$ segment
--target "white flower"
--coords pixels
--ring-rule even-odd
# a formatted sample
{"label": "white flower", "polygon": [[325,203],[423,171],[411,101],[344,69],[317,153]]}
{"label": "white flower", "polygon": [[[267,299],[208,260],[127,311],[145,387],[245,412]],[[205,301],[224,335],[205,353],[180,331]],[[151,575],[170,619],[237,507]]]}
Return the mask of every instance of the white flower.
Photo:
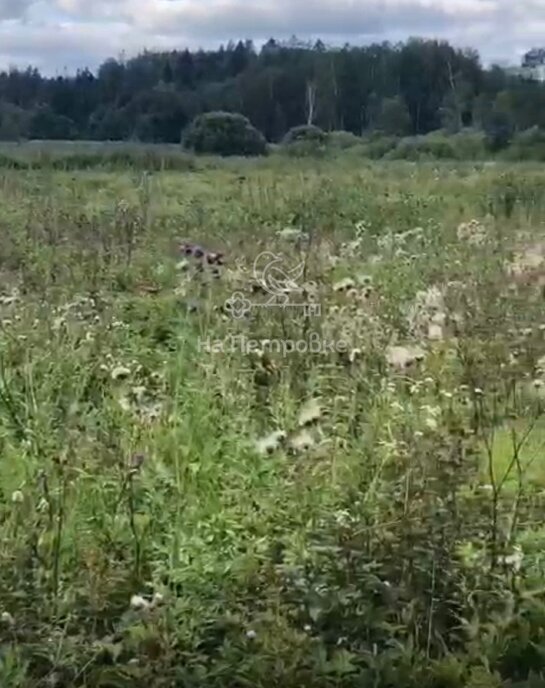
{"label": "white flower", "polygon": [[161,593],[157,592],[155,592],[152,599],[151,606],[154,607],[161,606],[164,602],[164,597]]}
{"label": "white flower", "polygon": [[301,409],[299,415],[298,423],[300,427],[307,426],[319,421],[321,417],[321,409],[319,401],[316,399],[311,399],[305,403]]}
{"label": "white flower", "polygon": [[11,500],[13,504],[19,504],[23,502],[24,500],[24,496],[22,492],[18,490],[13,492],[11,496]]}
{"label": "white flower", "polygon": [[111,378],[115,381],[127,378],[131,373],[130,369],[124,366],[118,366],[111,371]]}
{"label": "white flower", "polygon": [[8,612],[4,611],[0,616],[0,622],[4,625],[12,627],[15,625],[15,620],[13,616]]}
{"label": "white flower", "polygon": [[251,629],[246,632],[246,637],[251,640],[255,639],[257,636],[257,634],[255,630]]}
{"label": "white flower", "polygon": [[255,447],[258,453],[262,455],[271,454],[281,446],[286,437],[286,433],[283,431],[276,431],[255,442]]}
{"label": "white flower", "polygon": [[521,549],[519,546],[515,546],[512,554],[504,556],[499,558],[499,562],[504,565],[512,568],[513,572],[519,572],[522,566],[523,561],[524,557]]}
{"label": "white flower", "polygon": [[137,611],[145,611],[150,607],[150,603],[146,599],[139,595],[132,595],[130,602],[130,606],[132,610]]}
{"label": "white flower", "polygon": [[432,417],[428,417],[425,421],[425,425],[429,430],[433,431],[437,430],[438,426],[438,423],[436,419]]}
{"label": "white flower", "polygon": [[131,404],[129,400],[126,396],[123,395],[119,397],[118,401],[119,405],[123,411],[127,412],[131,411]]}
{"label": "white flower", "polygon": [[440,341],[444,339],[443,329],[441,325],[435,324],[430,324],[428,330],[428,339],[432,341]]}
{"label": "white flower", "polygon": [[315,445],[315,441],[312,435],[306,430],[303,430],[299,433],[290,439],[290,444],[291,448],[296,452],[304,452],[309,450]]}
{"label": "white flower", "polygon": [[403,370],[416,362],[424,359],[425,353],[420,347],[414,347],[392,346],[386,350],[386,358],[388,363],[393,367]]}
{"label": "white flower", "polygon": [[356,287],[354,280],[348,277],[341,280],[333,285],[333,290],[336,292],[344,292]]}

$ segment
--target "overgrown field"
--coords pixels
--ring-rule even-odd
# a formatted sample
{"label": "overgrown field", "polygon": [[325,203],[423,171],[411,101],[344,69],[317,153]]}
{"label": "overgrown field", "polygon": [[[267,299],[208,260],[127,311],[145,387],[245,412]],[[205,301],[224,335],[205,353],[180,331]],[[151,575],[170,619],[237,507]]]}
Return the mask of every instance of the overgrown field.
{"label": "overgrown field", "polygon": [[[0,175],[0,640],[1,688],[244,687],[490,688],[496,686],[545,686],[545,308],[545,171],[532,165],[365,163],[349,158],[332,161],[272,159],[261,161],[230,161],[178,172],[9,170]],[[292,274],[271,303],[271,279]],[[315,304],[312,312],[292,305]]]}

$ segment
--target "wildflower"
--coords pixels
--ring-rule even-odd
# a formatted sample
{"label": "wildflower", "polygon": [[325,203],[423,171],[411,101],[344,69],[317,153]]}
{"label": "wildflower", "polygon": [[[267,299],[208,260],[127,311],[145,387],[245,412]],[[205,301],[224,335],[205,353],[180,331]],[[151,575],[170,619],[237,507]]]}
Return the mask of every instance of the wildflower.
{"label": "wildflower", "polygon": [[139,595],[133,595],[130,600],[130,606],[132,610],[137,611],[144,611],[150,608],[150,603],[146,599]]}
{"label": "wildflower", "polygon": [[159,419],[162,413],[163,409],[163,404],[159,402],[154,403],[150,403],[142,406],[139,410],[141,418],[145,422],[151,422],[155,421]]}
{"label": "wildflower", "polygon": [[251,629],[249,629],[246,633],[246,635],[247,639],[252,640],[256,639],[257,638],[257,634],[255,630]]}
{"label": "wildflower", "polygon": [[132,410],[131,404],[129,400],[126,396],[119,396],[118,401],[119,405],[123,411],[128,412]]}
{"label": "wildflower", "polygon": [[13,616],[8,612],[4,611],[0,616],[0,621],[3,625],[13,627],[15,624],[15,620]]}
{"label": "wildflower", "polygon": [[287,227],[279,231],[275,234],[279,239],[286,240],[290,240],[298,242],[304,241],[308,241],[309,237],[308,233],[304,232],[298,228]]}
{"label": "wildflower", "polygon": [[432,417],[428,417],[425,422],[426,428],[432,431],[433,431],[437,430],[438,426],[437,420],[436,419]]}
{"label": "wildflower", "polygon": [[258,453],[262,455],[266,455],[271,454],[278,449],[286,438],[286,433],[283,431],[275,431],[269,435],[256,441],[255,446]]}
{"label": "wildflower", "polygon": [[133,396],[137,403],[141,403],[146,395],[147,389],[145,386],[136,386],[131,389],[131,393]]}
{"label": "wildflower", "polygon": [[131,373],[130,369],[124,366],[118,366],[111,371],[111,376],[114,381],[121,380],[127,378]]}
{"label": "wildflower", "polygon": [[333,285],[333,290],[336,292],[346,292],[351,289],[352,289],[356,286],[353,279],[347,277],[341,280]]}
{"label": "wildflower", "polygon": [[469,222],[460,224],[457,229],[457,237],[459,241],[464,241],[471,245],[477,246],[483,244],[487,237],[486,227],[476,219],[474,219]]}
{"label": "wildflower", "polygon": [[430,324],[428,330],[428,339],[432,341],[440,341],[444,338],[443,329],[441,325],[435,324]]}
{"label": "wildflower", "polygon": [[13,492],[11,496],[11,500],[13,504],[19,504],[23,502],[24,500],[24,496],[22,492],[18,490]]}
{"label": "wildflower", "polygon": [[312,435],[308,431],[304,430],[292,437],[290,441],[290,446],[294,452],[304,452],[309,450],[315,445],[315,441]]}
{"label": "wildflower", "polygon": [[161,606],[164,602],[164,597],[161,593],[157,592],[155,592],[152,599],[151,605],[152,607],[156,607]]}
{"label": "wildflower", "polygon": [[499,558],[499,563],[511,568],[515,573],[519,572],[522,566],[523,560],[523,554],[521,548],[515,545],[513,554],[503,556]]}
{"label": "wildflower", "polygon": [[303,629],[306,633],[310,633],[312,629],[311,625],[306,623]]}
{"label": "wildflower", "polygon": [[480,396],[484,395],[484,391],[480,388],[475,388],[474,390],[474,394],[478,396]]}
{"label": "wildflower", "polygon": [[416,347],[390,346],[386,351],[386,359],[389,365],[395,368],[402,370],[407,368],[416,362],[423,360],[425,356],[425,352],[421,348]]}
{"label": "wildflower", "polygon": [[320,420],[321,416],[321,409],[319,401],[316,399],[311,399],[304,404],[300,411],[299,416],[298,423],[300,427],[303,427],[311,425]]}

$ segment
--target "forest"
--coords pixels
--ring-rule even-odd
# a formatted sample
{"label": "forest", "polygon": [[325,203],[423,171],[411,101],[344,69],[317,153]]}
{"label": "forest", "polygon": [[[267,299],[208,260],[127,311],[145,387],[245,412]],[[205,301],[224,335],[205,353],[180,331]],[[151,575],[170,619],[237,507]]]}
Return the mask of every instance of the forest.
{"label": "forest", "polygon": [[294,126],[313,123],[326,131],[343,130],[359,135],[372,131],[399,136],[424,134],[440,129],[455,132],[468,127],[484,130],[522,131],[534,127],[545,127],[545,85],[513,75],[496,65],[485,69],[476,50],[455,48],[445,42],[413,38],[404,43],[332,48],[319,41],[311,45],[294,38],[284,42],[271,39],[258,50],[251,41],[232,42],[216,50],[145,52],[133,58],[107,59],[95,73],[85,68],[74,75],[44,76],[35,68],[5,70],[0,73],[0,140],[15,141],[28,139],[120,141],[127,140],[157,143],[179,143],[183,129],[200,113],[219,110],[244,114],[272,143],[280,140]]}

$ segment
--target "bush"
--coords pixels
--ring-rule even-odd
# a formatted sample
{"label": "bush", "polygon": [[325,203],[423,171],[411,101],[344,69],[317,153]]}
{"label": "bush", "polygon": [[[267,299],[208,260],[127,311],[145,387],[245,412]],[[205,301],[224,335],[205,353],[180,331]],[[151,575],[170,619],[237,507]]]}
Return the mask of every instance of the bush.
{"label": "bush", "polygon": [[400,138],[373,135],[372,137],[365,137],[361,139],[360,143],[346,150],[347,154],[351,156],[367,158],[373,160],[377,160],[381,159],[398,144]]}
{"label": "bush", "polygon": [[362,138],[350,132],[344,131],[336,131],[330,132],[327,138],[328,147],[339,150],[344,150],[362,144]]}
{"label": "bush", "polygon": [[457,153],[452,140],[444,136],[436,136],[420,136],[403,138],[396,147],[386,154],[386,158],[392,160],[401,160],[418,161],[424,159],[457,159]]}
{"label": "bush", "polygon": [[185,147],[197,153],[208,154],[216,154],[224,156],[248,156],[265,155],[267,151],[267,145],[264,137],[250,122],[247,118],[240,114],[223,112],[212,112],[198,116],[188,128],[183,141]]}
{"label": "bush", "polygon": [[302,142],[322,145],[326,143],[327,135],[322,129],[314,125],[303,125],[294,127],[288,131],[283,140],[284,144],[289,145]]}
{"label": "bush", "polygon": [[502,150],[508,147],[514,135],[514,126],[509,116],[501,111],[493,112],[485,126],[486,136],[486,142],[490,151],[495,152]]}
{"label": "bush", "polygon": [[326,143],[328,138],[326,133],[318,127],[313,125],[302,125],[290,129],[284,137],[282,141],[283,152],[295,157],[316,157],[323,156],[326,152]]}
{"label": "bush", "polygon": [[501,157],[506,160],[513,161],[525,160],[542,162],[545,161],[545,130],[536,126],[515,135],[511,144],[503,153]]}
{"label": "bush", "polygon": [[452,143],[458,159],[463,160],[478,160],[486,158],[486,147],[485,136],[483,132],[475,129],[467,128],[453,135],[451,138]]}

